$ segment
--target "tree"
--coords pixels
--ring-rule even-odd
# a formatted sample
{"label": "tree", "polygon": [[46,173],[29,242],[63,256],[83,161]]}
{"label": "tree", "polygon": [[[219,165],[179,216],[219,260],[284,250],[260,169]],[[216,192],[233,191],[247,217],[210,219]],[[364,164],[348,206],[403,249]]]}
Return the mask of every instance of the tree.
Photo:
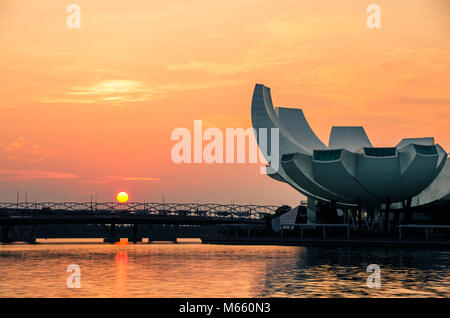
{"label": "tree", "polygon": [[285,213],[290,211],[292,209],[291,206],[285,205],[283,205],[279,207],[275,210],[275,216],[279,216]]}

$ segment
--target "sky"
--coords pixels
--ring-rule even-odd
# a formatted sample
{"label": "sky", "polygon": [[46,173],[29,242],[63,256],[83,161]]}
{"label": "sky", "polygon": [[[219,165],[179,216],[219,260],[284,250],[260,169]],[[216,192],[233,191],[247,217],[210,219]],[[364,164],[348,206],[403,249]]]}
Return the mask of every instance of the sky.
{"label": "sky", "polygon": [[[312,128],[326,145],[333,125],[363,125],[374,146],[394,146],[404,137],[432,137],[446,150],[450,149],[450,3],[446,0],[369,1],[359,0],[280,0],[276,1],[254,0],[174,0],[162,1],[140,0],[67,0],[0,0],[0,201],[15,202],[18,189],[20,201],[45,201],[89,201],[92,192],[98,201],[114,201],[117,191],[128,191],[131,201],[217,203],[295,205],[305,198],[289,186],[259,173],[260,164],[175,164],[170,157],[175,142],[169,138],[174,128],[185,127],[192,131],[194,120],[202,120],[205,127],[230,128],[251,128],[250,108],[254,84],[261,83],[271,88],[273,102],[277,106],[302,108]],[[68,29],[66,8],[73,2],[81,7],[81,28]],[[369,29],[366,24],[368,4],[377,3],[381,10],[381,28]]]}

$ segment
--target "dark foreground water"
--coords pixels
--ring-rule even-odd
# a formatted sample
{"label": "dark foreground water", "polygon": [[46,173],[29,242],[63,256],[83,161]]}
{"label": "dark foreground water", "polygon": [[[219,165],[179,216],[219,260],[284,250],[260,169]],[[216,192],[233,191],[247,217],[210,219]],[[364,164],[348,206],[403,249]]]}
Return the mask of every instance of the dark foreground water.
{"label": "dark foreground water", "polygon": [[[343,248],[205,245],[192,242],[176,244],[146,244],[128,245],[88,244],[68,242],[58,243],[46,243],[31,245],[22,244],[0,245],[0,297],[386,297],[450,297],[450,251],[380,248]],[[68,288],[66,280],[70,274],[66,270],[71,263],[80,266],[81,288]],[[381,288],[367,288],[368,264],[379,264]]]}

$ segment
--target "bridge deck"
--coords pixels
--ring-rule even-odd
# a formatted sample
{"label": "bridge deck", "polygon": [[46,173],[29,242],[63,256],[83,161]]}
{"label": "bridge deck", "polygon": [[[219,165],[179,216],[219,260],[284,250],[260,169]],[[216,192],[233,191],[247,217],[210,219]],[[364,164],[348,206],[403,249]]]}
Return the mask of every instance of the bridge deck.
{"label": "bridge deck", "polygon": [[265,216],[274,214],[276,206],[237,205],[182,203],[127,203],[123,204],[112,202],[101,203],[87,202],[80,203],[74,202],[46,202],[40,203],[22,202],[20,203],[0,203],[0,224],[7,225],[52,224],[149,224],[196,224],[200,225],[209,224],[233,224],[240,223],[255,224],[263,222]]}

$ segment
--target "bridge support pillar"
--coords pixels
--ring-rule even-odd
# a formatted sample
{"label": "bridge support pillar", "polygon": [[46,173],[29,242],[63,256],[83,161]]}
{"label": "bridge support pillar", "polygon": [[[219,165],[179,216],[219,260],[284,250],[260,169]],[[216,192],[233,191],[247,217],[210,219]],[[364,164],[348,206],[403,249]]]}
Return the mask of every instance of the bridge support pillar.
{"label": "bridge support pillar", "polygon": [[177,226],[173,226],[167,225],[157,226],[153,225],[149,234],[148,243],[152,243],[156,241],[163,241],[168,242],[177,243]]}
{"label": "bridge support pillar", "polygon": [[129,238],[129,242],[133,242],[135,244],[138,242],[142,242],[142,238],[138,237],[138,224],[133,224],[133,227],[132,236],[133,237]]}
{"label": "bridge support pillar", "polygon": [[111,224],[109,231],[106,238],[104,238],[104,242],[107,243],[113,243],[118,242],[120,241],[120,237],[118,237],[116,230],[116,224],[112,223],[114,224]]}
{"label": "bridge support pillar", "polygon": [[36,233],[37,225],[26,226],[24,225],[18,227],[14,225],[2,225],[2,233],[1,242],[4,243],[19,242],[36,243]]}
{"label": "bridge support pillar", "polygon": [[32,225],[30,229],[29,228],[28,236],[25,237],[25,241],[29,243],[36,243],[37,229],[38,225]]}
{"label": "bridge support pillar", "polygon": [[120,242],[120,239],[112,238],[104,238],[103,242],[106,243],[113,243]]}
{"label": "bridge support pillar", "polygon": [[1,242],[4,243],[8,243],[12,242],[9,237],[10,227],[9,225],[3,225],[2,228],[2,238]]}

